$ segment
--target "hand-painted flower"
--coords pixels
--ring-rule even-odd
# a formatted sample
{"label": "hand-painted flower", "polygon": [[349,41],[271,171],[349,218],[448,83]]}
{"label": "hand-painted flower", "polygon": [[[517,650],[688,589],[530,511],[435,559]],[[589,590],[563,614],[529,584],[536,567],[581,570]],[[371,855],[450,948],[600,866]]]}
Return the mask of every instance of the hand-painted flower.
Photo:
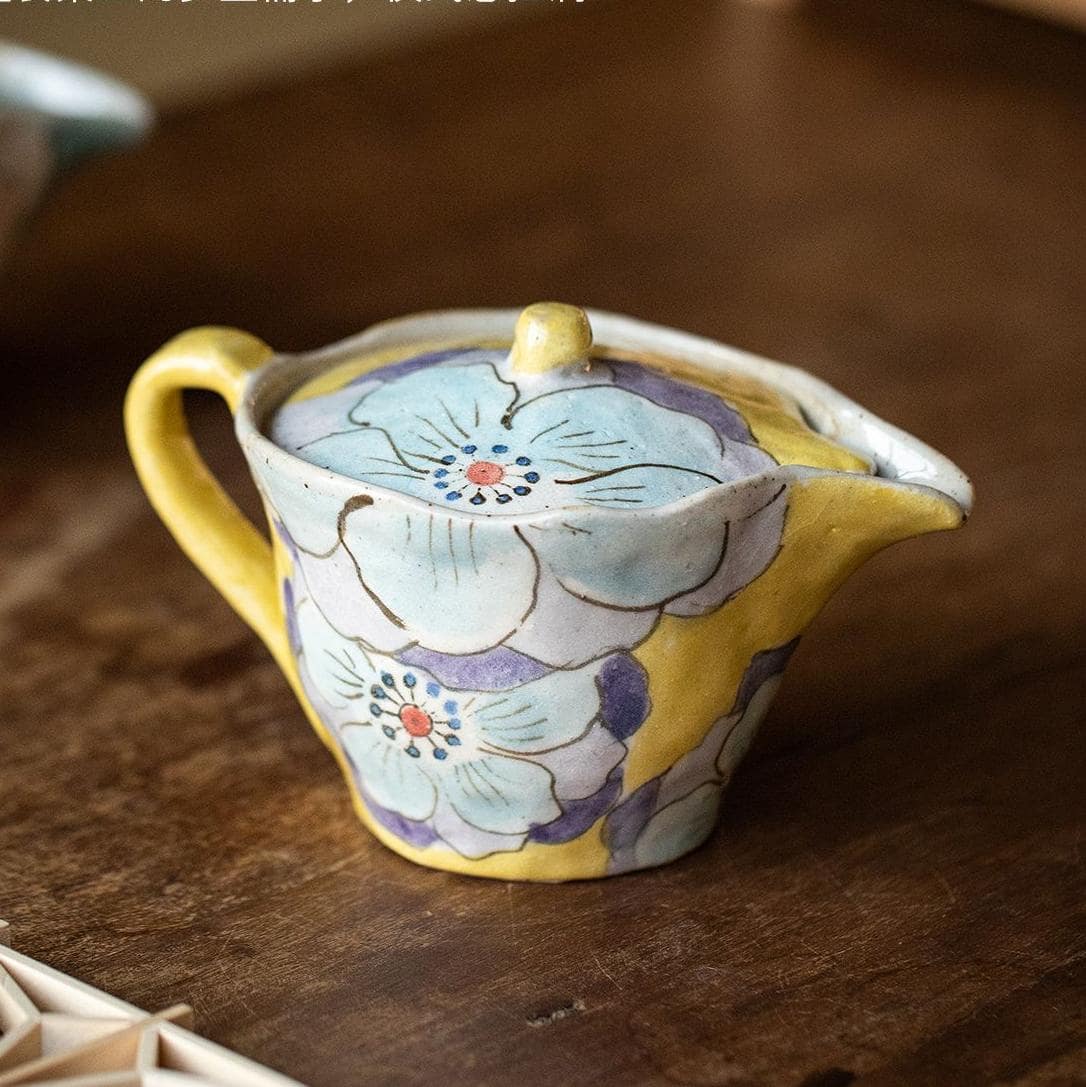
{"label": "hand-painted flower", "polygon": [[798,642],[798,638],[784,645],[757,653],[748,666],[730,713],[717,720],[698,746],[676,761],[667,771],[643,784],[611,812],[603,833],[611,854],[609,872],[617,873],[664,863],[698,846],[709,834],[715,824],[723,790],[749,748],[779,686],[784,669]]}
{"label": "hand-painted flower", "polygon": [[599,668],[559,671],[505,691],[470,691],[451,689],[425,670],[368,651],[335,633],[311,598],[298,602],[295,615],[301,673],[308,696],[330,727],[353,768],[364,799],[385,824],[420,845],[439,840],[468,858],[518,849],[541,827],[558,823],[571,803],[597,795],[625,755],[625,745],[600,724]]}
{"label": "hand-painted flower", "polygon": [[[473,349],[402,362],[327,396],[286,405],[275,417],[270,434],[279,446],[335,474],[305,489],[255,464],[261,485],[295,543],[308,589],[340,632],[391,653],[416,645],[446,654],[472,654],[500,644],[555,667],[574,666],[643,641],[663,610],[684,616],[710,611],[763,571],[778,549],[787,501],[773,459],[754,443],[741,416],[718,398],[629,363],[595,363],[591,372],[549,373],[542,379],[506,378],[502,353]],[[374,486],[358,495],[346,479]]]}

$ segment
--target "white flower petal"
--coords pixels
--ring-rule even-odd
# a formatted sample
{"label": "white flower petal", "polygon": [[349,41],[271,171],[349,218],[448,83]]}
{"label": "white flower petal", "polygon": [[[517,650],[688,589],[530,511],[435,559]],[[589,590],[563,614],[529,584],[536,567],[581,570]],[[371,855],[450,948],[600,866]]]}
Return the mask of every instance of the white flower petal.
{"label": "white flower petal", "polygon": [[626,752],[626,746],[597,722],[575,743],[534,756],[534,760],[547,768],[554,776],[554,793],[560,801],[575,800],[591,796],[601,788],[610,773],[622,760]]}
{"label": "white flower petal", "polygon": [[299,598],[307,591],[327,620],[340,634],[348,638],[362,640],[384,653],[393,653],[413,643],[413,635],[383,611],[360,581],[352,557],[342,545],[325,558],[315,557],[303,552],[297,556],[296,566],[300,572]]}
{"label": "white flower petal", "polygon": [[[620,610],[594,604],[566,590],[549,570],[541,566],[535,596],[535,606],[504,643],[509,647],[554,667],[572,667],[602,657],[616,650],[636,646],[650,633],[658,618],[658,610]],[[534,539],[538,534],[529,527],[527,538]]]}
{"label": "white flower petal", "polygon": [[334,711],[338,720],[358,714],[365,715],[369,701],[368,688],[374,670],[371,659],[357,644],[341,636],[332,628],[311,599],[305,598],[297,604],[295,613],[302,646],[301,660],[306,677],[328,708]]}
{"label": "white flower petal", "polygon": [[741,718],[730,731],[721,747],[716,760],[716,770],[726,781],[750,748],[757,731],[767,712],[780,686],[783,677],[782,673],[778,673],[765,680],[752,697]]}
{"label": "white flower petal", "polygon": [[662,809],[687,795],[707,782],[719,781],[715,762],[721,749],[739,719],[737,715],[732,714],[718,719],[708,733],[696,747],[682,756],[662,775],[654,804],[656,810]]}
{"label": "white flower petal", "polygon": [[332,486],[327,487],[314,483],[307,487],[299,480],[265,464],[250,461],[250,466],[268,505],[282,523],[298,547],[315,554],[325,554],[337,544],[337,518],[345,500],[344,496]]}
{"label": "white flower petal", "polygon": [[419,760],[408,755],[403,746],[385,737],[376,725],[355,725],[347,724],[340,731],[341,742],[357,772],[363,788],[380,806],[417,821],[427,819],[433,814],[437,794],[434,784],[423,770]]}
{"label": "white flower petal", "polygon": [[288,402],[277,410],[268,429],[268,436],[281,448],[306,460],[312,459],[309,451],[319,451],[321,444],[329,436],[356,426],[349,420],[349,412],[358,402],[364,390],[350,385],[332,393],[295,402]]}
{"label": "white flower petal", "polygon": [[504,834],[524,834],[535,824],[549,823],[562,813],[553,793],[553,783],[550,773],[538,764],[524,760],[496,755],[485,755],[468,762],[456,762],[442,778],[443,790],[452,808],[463,821],[481,830]]}
{"label": "white flower petal", "polygon": [[526,833],[503,834],[481,829],[466,822],[457,813],[447,799],[440,795],[432,820],[433,829],[445,843],[461,855],[473,859],[481,858],[493,853],[518,851],[525,843]]}
{"label": "white flower petal", "polygon": [[719,607],[723,602],[749,584],[769,566],[779,551],[787,508],[787,490],[781,489],[769,503],[751,516],[730,520],[725,555],[713,576],[701,586],[669,603],[665,609],[668,614],[683,616],[700,615]]}
{"label": "white flower petal", "polygon": [[671,597],[693,588],[710,578],[720,562],[724,541],[723,525],[715,518],[681,519],[650,510],[635,518],[603,509],[592,511],[571,511],[564,521],[575,529],[571,532],[552,520],[545,523],[529,537],[542,563],[556,575],[563,588],[586,601],[616,608],[658,608]]}
{"label": "white flower petal", "polygon": [[674,511],[647,510],[636,516],[608,509],[570,511],[561,519],[553,518],[541,523],[528,537],[542,564],[553,571],[565,589],[590,601],[615,607],[634,608],[657,607],[704,584],[716,573],[724,553],[729,522],[746,519],[774,500],[784,486],[773,473],[744,484],[710,489],[690,497],[681,516]]}
{"label": "white flower petal", "polygon": [[518,625],[531,607],[536,576],[535,556],[503,521],[442,516],[381,502],[357,509],[344,519],[344,544],[353,558],[367,590],[389,616],[422,646],[444,653],[463,654],[479,652],[502,642]]}
{"label": "white flower petal", "polygon": [[742,713],[733,713],[718,719],[698,746],[677,760],[662,777],[654,806],[661,809],[709,781],[724,784],[749,749],[757,730],[765,716],[780,685],[782,675],[778,672],[764,681],[753,695]]}

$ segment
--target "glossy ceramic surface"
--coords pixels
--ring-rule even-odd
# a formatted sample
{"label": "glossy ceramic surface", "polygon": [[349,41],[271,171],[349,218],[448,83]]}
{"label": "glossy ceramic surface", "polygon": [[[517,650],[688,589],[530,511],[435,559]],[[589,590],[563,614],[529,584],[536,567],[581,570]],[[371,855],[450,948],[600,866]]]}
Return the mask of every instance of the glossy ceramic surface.
{"label": "glossy ceramic surface", "polygon": [[[961,524],[971,502],[970,486],[954,465],[805,374],[698,338],[615,316],[551,305],[514,311],[464,311],[397,320],[315,355],[277,358],[259,340],[226,330],[197,330],[166,346],[132,383],[127,418],[133,455],[152,500],[186,549],[272,649],[348,781],[359,814],[381,841],[417,863],[499,878],[563,879],[599,876],[667,862],[699,844],[713,828],[723,788],[754,734],[802,630],[849,571],[895,539]],[[267,506],[275,556],[229,504],[186,445],[176,389],[191,384],[220,390],[236,410],[237,434]]]}

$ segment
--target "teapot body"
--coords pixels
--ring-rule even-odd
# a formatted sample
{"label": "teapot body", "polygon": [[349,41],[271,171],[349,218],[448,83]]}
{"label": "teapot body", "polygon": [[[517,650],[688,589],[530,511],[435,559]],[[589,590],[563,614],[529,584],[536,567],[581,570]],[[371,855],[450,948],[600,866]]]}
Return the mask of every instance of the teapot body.
{"label": "teapot body", "polygon": [[[598,342],[589,365],[555,375],[507,367],[516,312],[469,311],[394,321],[316,356],[270,358],[252,345],[253,363],[237,367],[237,434],[268,511],[274,559],[256,626],[285,670],[315,728],[339,762],[360,818],[386,846],[420,864],[501,879],[558,880],[597,877],[665,863],[698,846],[713,829],[724,788],[769,705],[799,636],[834,589],[867,556],[896,539],[961,523],[969,485],[940,455],[871,417],[806,375],[691,337],[604,314],[589,314]],[[904,465],[921,483],[892,478],[894,456]]]}

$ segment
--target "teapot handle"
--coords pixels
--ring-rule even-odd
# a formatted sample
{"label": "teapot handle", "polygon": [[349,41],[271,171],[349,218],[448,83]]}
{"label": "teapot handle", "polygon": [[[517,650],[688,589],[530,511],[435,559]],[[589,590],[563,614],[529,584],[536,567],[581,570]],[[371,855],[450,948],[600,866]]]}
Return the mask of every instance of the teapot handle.
{"label": "teapot handle", "polygon": [[230,328],[208,327],[189,330],[172,339],[142,365],[130,384],[125,403],[125,428],[129,447],[139,478],[154,508],[186,554],[265,643],[281,667],[288,668],[290,653],[279,601],[272,549],[267,539],[240,510],[219,484],[196,449],[185,419],[181,393],[187,388],[212,390],[222,396],[233,415],[239,405],[248,376],[272,357],[272,348],[254,336]]}

